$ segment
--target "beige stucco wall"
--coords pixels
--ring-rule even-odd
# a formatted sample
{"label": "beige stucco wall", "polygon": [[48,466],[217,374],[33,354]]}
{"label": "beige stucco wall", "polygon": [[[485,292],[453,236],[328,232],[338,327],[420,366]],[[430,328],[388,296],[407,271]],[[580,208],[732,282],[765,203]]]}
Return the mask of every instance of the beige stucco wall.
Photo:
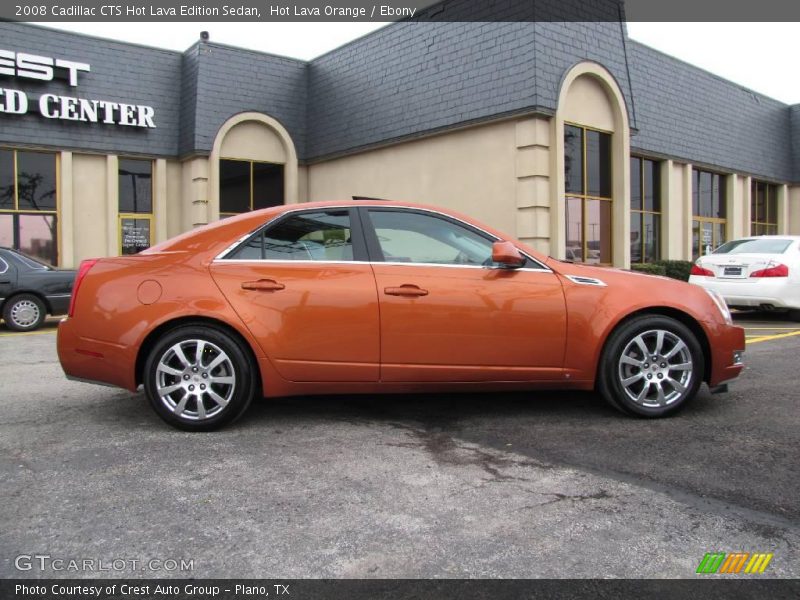
{"label": "beige stucco wall", "polygon": [[515,121],[505,121],[412,141],[311,165],[307,169],[308,201],[348,199],[354,195],[425,203],[461,211],[513,236],[516,231],[516,170],[517,154]]}
{"label": "beige stucco wall", "polygon": [[208,157],[194,157],[184,161],[180,164],[181,170],[181,184],[180,195],[182,231],[187,231],[197,226],[210,222],[211,218],[208,205],[209,189],[208,179],[209,163]]}
{"label": "beige stucco wall", "polygon": [[171,238],[185,231],[183,223],[182,166],[180,162],[169,159],[166,163],[166,232],[167,238]]}
{"label": "beige stucco wall", "polygon": [[516,237],[543,253],[548,255],[552,253],[551,200],[554,179],[552,170],[554,162],[552,158],[553,133],[552,119],[537,117],[516,120],[515,129],[516,163],[515,167],[516,181]]}
{"label": "beige stucco wall", "polygon": [[578,77],[573,81],[564,97],[563,106],[560,111],[565,121],[607,131],[615,131],[616,125],[613,104],[596,77],[586,74]]}
{"label": "beige stucco wall", "polygon": [[800,235],[800,186],[787,186],[787,208],[788,234]]}
{"label": "beige stucco wall", "polygon": [[62,232],[65,242],[72,241],[72,264],[62,264],[66,267],[76,266],[83,259],[108,255],[109,245],[107,221],[109,217],[110,208],[107,196],[107,157],[72,153],[72,220],[73,228],[71,232],[65,227]]}
{"label": "beige stucco wall", "polygon": [[278,163],[285,163],[287,159],[286,152],[280,139],[272,129],[259,121],[244,121],[231,128],[225,135],[221,144],[220,154],[221,158],[231,158]]}

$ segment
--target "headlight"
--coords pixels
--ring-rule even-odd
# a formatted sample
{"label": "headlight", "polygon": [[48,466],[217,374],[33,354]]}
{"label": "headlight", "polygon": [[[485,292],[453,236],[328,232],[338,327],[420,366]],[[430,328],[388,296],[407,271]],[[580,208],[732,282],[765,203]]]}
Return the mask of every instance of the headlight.
{"label": "headlight", "polygon": [[705,288],[703,288],[712,299],[716,305],[720,312],[726,324],[731,325],[733,324],[731,313],[726,303],[722,297],[718,292]]}

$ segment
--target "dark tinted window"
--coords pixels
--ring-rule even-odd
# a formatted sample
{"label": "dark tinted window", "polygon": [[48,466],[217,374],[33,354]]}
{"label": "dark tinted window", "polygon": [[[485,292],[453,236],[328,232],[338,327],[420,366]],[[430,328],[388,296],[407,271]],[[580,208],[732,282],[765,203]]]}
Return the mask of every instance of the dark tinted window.
{"label": "dark tinted window", "polygon": [[250,210],[251,189],[250,184],[250,162],[234,160],[220,160],[220,213],[242,213]]}
{"label": "dark tinted window", "polygon": [[644,205],[644,210],[652,212],[660,212],[661,208],[660,197],[660,171],[657,163],[651,160],[643,160],[643,179],[644,191],[643,195]]}
{"label": "dark tinted window", "polygon": [[726,214],[726,197],[723,176],[717,174],[695,169],[693,175],[693,216],[712,218],[725,218]]}
{"label": "dark tinted window", "polygon": [[778,186],[764,182],[757,181],[753,180],[751,190],[751,235],[774,235],[778,233]]}
{"label": "dark tinted window", "polygon": [[224,216],[280,205],[284,203],[284,165],[271,163],[244,160],[222,159],[220,163],[220,213]]}
{"label": "dark tinted window", "polygon": [[0,209],[10,210],[15,208],[14,162],[14,152],[9,150],[4,150],[0,149]]}
{"label": "dark tinted window", "polygon": [[590,130],[586,130],[587,137],[586,142],[587,180],[588,188],[587,195],[601,197],[611,197],[611,134]]}
{"label": "dark tinted window", "polygon": [[290,215],[282,218],[249,239],[226,258],[246,260],[288,260],[353,261],[353,251],[349,211],[345,209],[309,212]]}
{"label": "dark tinted window", "polygon": [[46,153],[17,151],[17,185],[18,205],[20,210],[56,210],[56,158],[54,153]]}
{"label": "dark tinted window", "polygon": [[642,210],[642,170],[642,159],[637,157],[632,157],[630,160],[631,197],[631,210]]}
{"label": "dark tinted window", "polygon": [[284,198],[284,166],[279,164],[253,162],[253,181],[253,209],[255,210],[283,204]]}
{"label": "dark tinted window", "polygon": [[118,168],[119,178],[119,213],[152,213],[152,160],[120,159]]}
{"label": "dark tinted window", "polygon": [[566,191],[574,193],[583,193],[583,129],[573,126],[567,125],[565,128],[565,177]]}

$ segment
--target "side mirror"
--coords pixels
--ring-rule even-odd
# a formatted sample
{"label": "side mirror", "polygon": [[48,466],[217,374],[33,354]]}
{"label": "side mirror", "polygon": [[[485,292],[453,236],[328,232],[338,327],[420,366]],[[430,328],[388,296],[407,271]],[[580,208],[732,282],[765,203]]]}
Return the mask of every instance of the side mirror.
{"label": "side mirror", "polygon": [[511,242],[505,241],[495,241],[492,247],[492,261],[504,268],[518,268],[524,266],[525,259]]}

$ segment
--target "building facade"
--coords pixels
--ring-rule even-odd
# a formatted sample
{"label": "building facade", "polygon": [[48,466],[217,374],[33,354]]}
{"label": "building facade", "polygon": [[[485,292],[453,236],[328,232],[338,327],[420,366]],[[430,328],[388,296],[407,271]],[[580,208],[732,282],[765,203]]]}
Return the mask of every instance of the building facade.
{"label": "building facade", "polygon": [[429,203],[468,213],[552,256],[621,267],[661,259],[690,259],[726,240],[751,234],[800,233],[800,105],[788,106],[629,40],[623,23],[513,22],[469,23],[398,22],[307,62],[201,41],[181,53],[50,30],[29,24],[0,23],[0,245],[16,246],[53,264],[69,267],[88,257],[133,253],[189,229],[236,213],[281,203],[345,199],[355,195]]}

